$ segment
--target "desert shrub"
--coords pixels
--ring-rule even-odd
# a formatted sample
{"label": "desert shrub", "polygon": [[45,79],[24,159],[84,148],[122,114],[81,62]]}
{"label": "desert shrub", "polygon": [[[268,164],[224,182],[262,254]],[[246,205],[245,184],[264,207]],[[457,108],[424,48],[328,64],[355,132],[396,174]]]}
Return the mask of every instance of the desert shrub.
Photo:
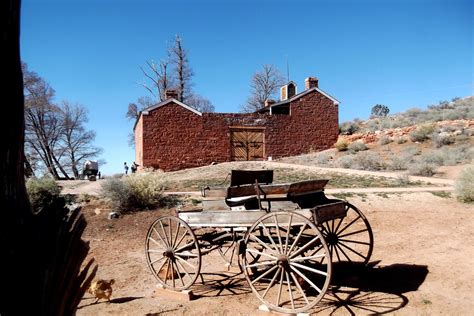
{"label": "desert shrub", "polygon": [[411,159],[410,157],[397,155],[396,156],[392,156],[391,159],[389,166],[390,169],[393,170],[407,170],[409,163],[410,165]]}
{"label": "desert shrub", "polygon": [[383,161],[381,157],[377,153],[371,152],[364,152],[357,154],[354,159],[355,165],[357,169],[368,170],[380,170],[384,168]]}
{"label": "desert shrub", "polygon": [[445,158],[445,156],[443,152],[439,150],[434,150],[436,151],[430,151],[423,154],[420,157],[421,162],[429,164],[432,164],[440,166],[444,164]]}
{"label": "desert shrub", "polygon": [[432,124],[424,124],[419,126],[416,130],[412,131],[409,135],[411,141],[414,142],[422,142],[430,138],[434,131],[434,125]]}
{"label": "desert shrub", "polygon": [[346,168],[352,168],[354,164],[354,160],[353,156],[349,155],[346,155],[341,157],[336,160],[335,164],[337,167]]}
{"label": "desert shrub", "polygon": [[428,177],[433,176],[436,172],[436,170],[437,166],[431,163],[423,162],[419,162],[411,164],[408,170],[411,175],[427,176]]}
{"label": "desert shrub", "polygon": [[410,180],[408,174],[404,173],[403,174],[399,174],[396,179],[396,183],[397,185],[402,187],[403,186],[408,186],[406,185],[410,184]]}
{"label": "desert shrub", "polygon": [[459,200],[465,202],[474,202],[474,166],[471,165],[463,169],[459,177],[456,181],[455,186],[455,191]]}
{"label": "desert shrub", "polygon": [[123,212],[129,210],[132,206],[130,202],[131,192],[130,187],[123,181],[119,179],[113,178],[109,178],[102,182],[102,195],[111,202],[110,203],[115,210]]}
{"label": "desert shrub", "polygon": [[421,150],[418,146],[409,146],[404,149],[404,154],[408,156],[415,156],[420,155],[422,151]]}
{"label": "desert shrub", "polygon": [[131,194],[130,199],[134,207],[142,209],[153,207],[159,205],[162,198],[162,193],[165,187],[165,183],[163,180],[162,174],[153,172],[154,173],[145,173],[133,174],[125,178],[124,181],[127,184]]}
{"label": "desert shrub", "polygon": [[403,136],[399,136],[401,137],[397,137],[395,140],[397,144],[403,144],[407,142],[407,138]]}
{"label": "desert shrub", "polygon": [[462,143],[465,142],[469,141],[470,137],[470,136],[465,134],[462,134],[454,136],[454,142]]}
{"label": "desert shrub", "polygon": [[381,137],[379,140],[379,144],[381,145],[385,145],[390,143],[394,141],[389,137],[385,136]]}
{"label": "desert shrub", "polygon": [[335,144],[334,146],[337,150],[341,152],[342,151],[346,151],[349,145],[349,142],[347,140],[343,139],[339,139]]}
{"label": "desert shrub", "polygon": [[315,158],[316,158],[316,163],[319,165],[327,165],[332,158],[331,154],[328,152],[320,152],[322,153],[318,153]]}
{"label": "desert shrub", "polygon": [[445,145],[449,145],[455,143],[455,136],[447,133],[446,132],[438,133],[436,132],[432,134],[431,138],[433,142],[434,145],[438,148],[439,148]]}
{"label": "desert shrub", "polygon": [[356,153],[360,151],[363,151],[368,149],[367,145],[361,141],[357,141],[348,145],[347,150],[352,153]]}
{"label": "desert shrub", "polygon": [[109,200],[112,205],[116,210],[121,212],[132,211],[136,209],[144,209],[156,207],[167,201],[162,194],[165,184],[161,173],[136,173],[122,179],[108,179],[102,183],[102,195]]}
{"label": "desert shrub", "polygon": [[341,134],[351,135],[359,130],[359,127],[356,122],[345,122],[341,124],[339,129]]}
{"label": "desert shrub", "polygon": [[64,204],[64,200],[60,196],[60,188],[54,180],[50,178],[31,178],[27,181],[26,186],[30,202],[32,207],[35,212],[40,212],[46,209],[51,208],[58,203]]}

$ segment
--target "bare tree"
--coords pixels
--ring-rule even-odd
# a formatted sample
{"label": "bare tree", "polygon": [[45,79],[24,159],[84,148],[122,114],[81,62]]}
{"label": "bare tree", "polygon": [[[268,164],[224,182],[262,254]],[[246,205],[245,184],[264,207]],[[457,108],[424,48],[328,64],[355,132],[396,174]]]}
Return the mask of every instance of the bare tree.
{"label": "bare tree", "polygon": [[214,112],[215,110],[214,105],[207,99],[199,95],[193,94],[187,98],[186,103],[188,105],[203,113],[206,112]]}
{"label": "bare tree", "polygon": [[173,86],[174,80],[171,74],[169,72],[170,57],[169,53],[165,60],[161,60],[159,64],[157,64],[153,61],[146,61],[146,67],[140,67],[141,71],[149,81],[149,83],[144,82],[141,84],[157,101],[161,101],[165,100],[165,91]]}
{"label": "bare tree", "polygon": [[39,156],[48,171],[56,180],[60,178],[58,168],[62,172],[64,177],[68,178],[68,176],[63,168],[58,164],[59,162],[55,154],[55,150],[59,141],[59,136],[61,132],[61,127],[59,117],[59,108],[51,102],[55,93],[48,83],[34,72],[28,70],[26,64],[22,64],[24,76],[25,108],[25,140],[27,144],[26,148],[33,151],[35,156]]}
{"label": "bare tree", "polygon": [[151,98],[147,96],[147,97],[139,97],[136,103],[131,103],[128,105],[128,109],[126,115],[127,118],[131,120],[137,120],[139,117],[141,111],[155,104],[155,102]]}
{"label": "bare tree", "polygon": [[251,81],[251,93],[247,100],[245,104],[241,106],[243,112],[253,112],[258,110],[264,106],[266,100],[273,97],[278,90],[278,88],[284,84],[284,77],[280,72],[274,65],[263,65],[262,70],[254,74]]}
{"label": "bare tree", "polygon": [[174,71],[177,82],[179,94],[178,100],[182,102],[186,102],[188,97],[190,97],[192,93],[191,86],[192,88],[192,82],[191,80],[194,74],[189,64],[188,53],[183,47],[182,40],[178,34],[175,39],[174,45],[170,48],[169,53],[171,57],[171,61],[174,66]]}
{"label": "bare tree", "polygon": [[76,104],[71,104],[67,101],[63,101],[60,108],[61,114],[61,121],[62,129],[60,137],[62,149],[66,157],[66,164],[72,171],[77,180],[79,177],[78,167],[82,165],[85,160],[94,158],[101,154],[102,149],[94,146],[92,146],[96,136],[95,131],[87,130],[84,125],[88,121],[87,112],[84,106]]}

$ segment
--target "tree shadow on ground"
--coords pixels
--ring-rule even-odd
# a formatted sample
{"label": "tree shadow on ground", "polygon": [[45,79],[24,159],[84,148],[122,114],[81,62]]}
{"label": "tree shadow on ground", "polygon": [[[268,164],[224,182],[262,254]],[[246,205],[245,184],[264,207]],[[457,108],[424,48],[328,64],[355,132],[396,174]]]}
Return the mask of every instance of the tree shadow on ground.
{"label": "tree shadow on ground", "polygon": [[351,264],[334,264],[332,277],[331,286],[323,300],[317,306],[313,312],[319,312],[323,311],[340,314],[345,312],[351,315],[364,314],[381,314],[390,313],[400,309],[407,305],[409,299],[403,294],[405,293],[417,290],[424,281],[428,273],[428,267],[424,265],[396,264],[385,266],[376,266],[380,262],[375,262],[366,266]]}

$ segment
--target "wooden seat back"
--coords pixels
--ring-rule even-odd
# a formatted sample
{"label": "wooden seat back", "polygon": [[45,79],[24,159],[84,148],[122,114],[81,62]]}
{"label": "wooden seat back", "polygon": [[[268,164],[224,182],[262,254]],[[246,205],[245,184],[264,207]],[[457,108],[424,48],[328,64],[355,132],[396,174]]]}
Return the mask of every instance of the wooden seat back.
{"label": "wooden seat back", "polygon": [[244,185],[253,184],[257,181],[261,184],[269,184],[273,182],[273,170],[231,170],[231,180],[230,187]]}

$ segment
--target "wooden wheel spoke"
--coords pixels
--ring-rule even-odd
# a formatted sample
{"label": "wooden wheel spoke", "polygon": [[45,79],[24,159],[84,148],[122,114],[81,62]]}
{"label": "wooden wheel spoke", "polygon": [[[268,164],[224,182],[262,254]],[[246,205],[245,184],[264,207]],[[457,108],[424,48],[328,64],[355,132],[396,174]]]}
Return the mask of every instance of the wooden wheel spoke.
{"label": "wooden wheel spoke", "polygon": [[278,293],[277,298],[277,304],[275,305],[280,306],[281,293],[283,285],[283,281],[284,277],[283,269],[282,268],[280,280]]}
{"label": "wooden wheel spoke", "polygon": [[173,236],[172,231],[171,218],[168,219],[169,225],[168,224],[169,238],[169,242],[171,247],[173,247]]}
{"label": "wooden wheel spoke", "polygon": [[269,247],[262,241],[256,236],[254,234],[250,234],[250,238],[252,239],[261,245],[265,248],[269,250],[270,252],[274,252],[274,250]]}
{"label": "wooden wheel spoke", "polygon": [[273,277],[271,281],[262,295],[262,298],[265,298],[266,295],[273,285],[275,283],[276,279],[280,272],[282,273],[282,268],[280,267],[278,267],[278,269],[274,276]]}
{"label": "wooden wheel spoke", "polygon": [[245,268],[252,268],[261,266],[265,266],[273,264],[274,264],[277,262],[274,260],[270,261],[266,261],[258,262],[253,264],[247,265],[245,265]]}
{"label": "wooden wheel spoke", "polygon": [[192,252],[186,251],[188,252],[176,253],[175,251],[175,256],[184,257],[196,257],[197,259],[198,255],[199,254],[190,253]]}
{"label": "wooden wheel spoke", "polygon": [[293,296],[293,292],[292,294],[290,279],[289,274],[286,270],[285,272],[287,283],[289,294],[290,299],[291,303],[292,309],[295,309],[294,301]]}
{"label": "wooden wheel spoke", "polygon": [[178,265],[182,268],[185,273],[185,275],[192,279],[192,276],[191,278],[190,274],[182,264],[178,261],[175,262],[177,267]]}
{"label": "wooden wheel spoke", "polygon": [[169,247],[167,243],[162,237],[161,235],[155,227],[153,227],[154,232],[156,233],[159,238],[163,243],[165,246],[165,248],[168,248]]}
{"label": "wooden wheel spoke", "polygon": [[265,276],[270,273],[274,270],[278,268],[278,266],[276,265],[272,267],[265,272],[260,275],[255,279],[250,282],[253,284]]}
{"label": "wooden wheel spoke", "polygon": [[290,262],[290,266],[294,266],[299,268],[302,269],[318,274],[325,276],[329,275],[326,272],[322,271],[302,265],[298,263],[292,262]]}
{"label": "wooden wheel spoke", "polygon": [[172,244],[172,247],[175,247],[176,246],[176,242],[178,237],[180,228],[180,225],[179,220],[176,224],[176,232],[175,237]]}
{"label": "wooden wheel spoke", "polygon": [[306,257],[299,257],[290,259],[290,262],[296,262],[310,260],[322,258],[326,257],[326,254],[320,254],[318,255],[314,255]]}
{"label": "wooden wheel spoke", "polygon": [[287,254],[289,240],[290,232],[291,225],[293,216],[291,214],[289,217],[289,220],[287,228],[287,232],[285,244],[284,250],[284,254]]}
{"label": "wooden wheel spoke", "polygon": [[312,245],[315,241],[319,240],[319,236],[316,236],[302,247],[300,248],[294,253],[293,254],[289,253],[289,257],[290,259],[298,255]]}
{"label": "wooden wheel spoke", "polygon": [[159,243],[159,242],[155,240],[151,237],[148,237],[148,239],[158,246],[163,248],[160,248],[164,250],[166,249],[166,247],[163,247],[163,245]]}
{"label": "wooden wheel spoke", "polygon": [[194,245],[194,241],[192,241],[188,243],[175,250],[175,252],[179,252],[193,245]]}
{"label": "wooden wheel spoke", "polygon": [[[272,259],[277,260],[277,258],[276,257],[269,254],[263,252],[259,252],[253,249],[250,249],[250,248],[245,251],[250,252],[256,255],[262,255],[268,257]],[[256,258],[256,256],[253,257]]]}
{"label": "wooden wheel spoke", "polygon": [[293,266],[290,265],[290,269],[294,271],[296,273],[302,278],[310,285],[315,289],[316,289],[318,293],[321,293],[323,291],[317,286],[302,273],[297,269]]}
{"label": "wooden wheel spoke", "polygon": [[172,262],[173,265],[175,265],[178,277],[180,280],[182,284],[182,286],[185,286],[184,280],[182,278],[181,273],[178,266],[176,262]]}
{"label": "wooden wheel spoke", "polygon": [[331,246],[331,247],[334,251],[335,249],[336,255],[337,256],[339,263],[341,261],[339,253],[337,247],[336,247],[332,245]]}
{"label": "wooden wheel spoke", "polygon": [[261,222],[261,224],[265,233],[266,233],[271,243],[275,249],[275,250],[278,254],[278,250],[279,251],[277,246],[274,241],[269,231],[263,222]]}
{"label": "wooden wheel spoke", "polygon": [[366,228],[356,231],[344,234],[345,235],[338,235],[339,239],[341,237],[345,237],[357,234],[368,231],[368,230],[369,229]]}
{"label": "wooden wheel spoke", "polygon": [[349,257],[340,246],[339,244],[336,244],[335,247],[338,248],[347,259],[347,260],[352,262],[352,261]]}
{"label": "wooden wheel spoke", "polygon": [[186,229],[185,229],[183,234],[179,239],[174,245],[175,248],[179,246],[187,234],[188,233]]}
{"label": "wooden wheel spoke", "polygon": [[189,266],[194,269],[196,269],[196,267],[190,263],[186,260],[185,260],[178,256],[175,257],[175,258],[184,263],[185,263]]}
{"label": "wooden wheel spoke", "polygon": [[168,257],[167,260],[167,264],[165,276],[165,284],[168,278],[169,270],[170,263],[169,265],[170,260],[171,261]]}
{"label": "wooden wheel spoke", "polygon": [[342,233],[344,231],[349,227],[355,223],[355,222],[361,218],[361,215],[358,214],[358,216],[348,224],[342,228],[342,229],[335,232],[338,235]]}
{"label": "wooden wheel spoke", "polygon": [[165,259],[166,257],[163,256],[150,262],[150,265],[156,264],[155,263],[160,261],[161,260]]}
{"label": "wooden wheel spoke", "polygon": [[370,243],[369,242],[357,241],[355,240],[341,239],[339,237],[338,241],[350,243],[353,243],[365,245],[370,245]]}
{"label": "wooden wheel spoke", "polygon": [[276,229],[279,243],[280,253],[283,253],[283,245],[281,237],[280,228],[278,220],[276,215],[274,214],[275,228]]}
{"label": "wooden wheel spoke", "polygon": [[310,303],[302,288],[293,272],[291,271],[290,270],[290,275],[294,282],[298,290],[299,290],[307,304],[311,304]]}
{"label": "wooden wheel spoke", "polygon": [[171,247],[171,245],[168,241],[168,238],[167,238],[165,229],[161,221],[159,222],[164,235],[164,239],[167,246],[167,247]]}
{"label": "wooden wheel spoke", "polygon": [[295,239],[292,244],[290,248],[287,253],[287,255],[290,254],[296,244],[300,238],[304,230],[306,229],[307,223],[306,223],[301,227],[300,231]]}
{"label": "wooden wheel spoke", "polygon": [[342,246],[351,251],[362,258],[365,259],[365,256],[361,254],[355,250],[348,246],[343,243],[340,243],[340,246]]}

